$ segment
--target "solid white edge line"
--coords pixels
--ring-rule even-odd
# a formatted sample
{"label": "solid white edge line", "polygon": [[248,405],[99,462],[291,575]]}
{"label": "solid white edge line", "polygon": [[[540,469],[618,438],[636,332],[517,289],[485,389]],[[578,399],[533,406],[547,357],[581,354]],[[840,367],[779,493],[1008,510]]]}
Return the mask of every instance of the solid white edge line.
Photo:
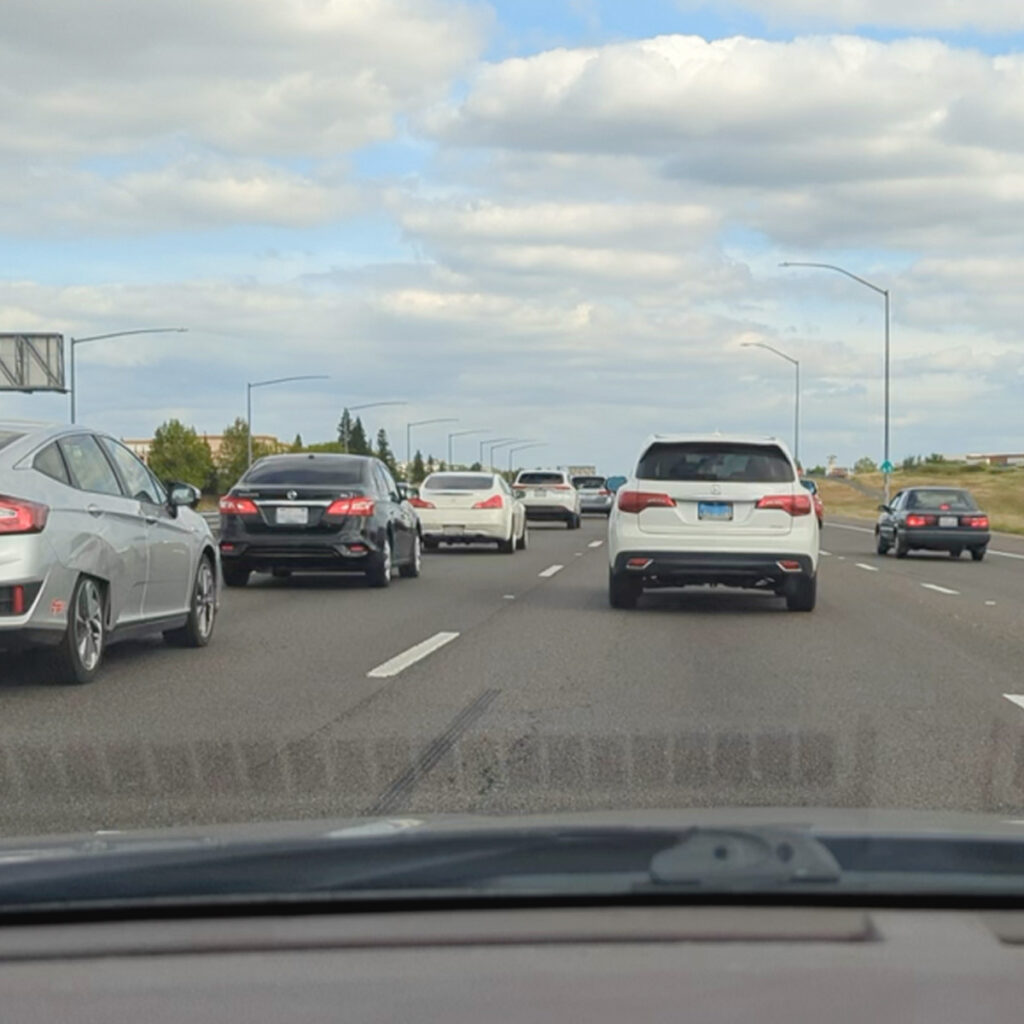
{"label": "solid white edge line", "polygon": [[553,576],[564,568],[564,566],[559,564],[555,564],[540,572],[538,576],[542,578],[549,578]]}
{"label": "solid white edge line", "polygon": [[988,555],[993,555],[1001,557],[1005,557],[1013,559],[1024,560],[1024,554],[1013,553],[989,549],[987,552]]}
{"label": "solid white edge line", "polygon": [[860,568],[867,571],[875,572],[879,571],[878,567],[865,563],[855,562],[856,567]]}
{"label": "solid white edge line", "polygon": [[1018,694],[1012,694],[1004,693],[1003,695],[1005,699],[1023,708],[1024,708],[1024,695]]}
{"label": "solid white edge line", "polygon": [[599,540],[596,540],[589,543],[588,546],[590,548],[597,548],[603,545],[603,541]]}
{"label": "solid white edge line", "polygon": [[371,678],[391,678],[457,638],[460,634],[456,632],[448,632],[442,631],[399,654],[378,666],[366,674]]}
{"label": "solid white edge line", "polygon": [[948,595],[959,595],[959,591],[934,584],[925,582],[921,582],[921,587],[927,589],[940,593]]}

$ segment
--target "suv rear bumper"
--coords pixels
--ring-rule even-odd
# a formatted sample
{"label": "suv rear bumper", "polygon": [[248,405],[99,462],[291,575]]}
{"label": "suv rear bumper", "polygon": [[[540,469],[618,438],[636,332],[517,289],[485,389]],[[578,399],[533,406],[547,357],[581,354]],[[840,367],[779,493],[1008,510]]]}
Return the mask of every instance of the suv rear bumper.
{"label": "suv rear bumper", "polygon": [[[614,573],[643,580],[643,587],[674,587],[713,584],[743,588],[779,588],[790,578],[801,576],[812,577],[815,573],[814,563],[808,554],[787,552],[765,553],[685,552],[631,550],[617,552],[612,567]],[[780,563],[793,563],[795,568],[783,568]],[[647,564],[628,564],[643,559]]]}

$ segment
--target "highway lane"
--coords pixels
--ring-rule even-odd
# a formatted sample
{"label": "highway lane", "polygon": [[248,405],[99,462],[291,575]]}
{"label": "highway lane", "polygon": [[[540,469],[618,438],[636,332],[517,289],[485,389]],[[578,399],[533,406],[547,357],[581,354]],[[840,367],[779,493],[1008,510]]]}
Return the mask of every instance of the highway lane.
{"label": "highway lane", "polygon": [[[604,521],[590,519],[580,531],[535,527],[530,551],[513,556],[459,550],[427,556],[421,580],[396,580],[386,592],[328,579],[271,581],[226,594],[214,644],[200,653],[169,650],[156,641],[115,649],[101,679],[87,688],[58,689],[32,685],[30,659],[8,668],[0,682],[0,829],[9,833],[335,815],[552,810],[602,807],[761,804],[959,808],[1020,813],[1024,808],[1024,710],[1002,695],[1023,692],[1019,612],[1024,560],[879,559],[869,535],[826,525],[818,608],[813,615],[792,614],[770,595],[701,590],[647,595],[634,613],[607,607]],[[447,637],[434,651],[381,678],[371,673],[439,634]],[[928,581],[955,593],[925,589]]]}

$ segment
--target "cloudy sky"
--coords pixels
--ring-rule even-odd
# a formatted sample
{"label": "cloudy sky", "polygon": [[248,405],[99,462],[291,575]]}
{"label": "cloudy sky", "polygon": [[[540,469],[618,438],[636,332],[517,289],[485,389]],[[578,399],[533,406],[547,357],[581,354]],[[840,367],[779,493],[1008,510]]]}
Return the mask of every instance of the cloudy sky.
{"label": "cloudy sky", "polygon": [[[343,405],[401,399],[406,405],[367,411],[368,425],[387,428],[401,456],[407,420],[457,416],[458,424],[419,428],[416,443],[442,455],[447,430],[481,430],[545,443],[522,458],[532,463],[596,462],[609,473],[626,468],[646,433],[714,429],[792,435],[792,367],[750,342],[774,345],[802,361],[804,461],[882,456],[882,297],[836,273],[778,267],[783,260],[837,263],[893,293],[893,454],[1024,448],[1024,8],[1018,0],[737,0],[731,4],[688,0],[202,0],[3,0],[0,20],[0,331],[56,331],[70,336],[182,324],[189,333],[103,341],[79,348],[79,419],[127,437],[145,436],[171,415],[213,434],[245,410],[245,382],[299,373],[327,373],[330,379],[257,392],[254,430],[329,440]],[[65,396],[2,394],[0,415],[64,418]],[[456,450],[468,459],[483,435],[469,435]]]}

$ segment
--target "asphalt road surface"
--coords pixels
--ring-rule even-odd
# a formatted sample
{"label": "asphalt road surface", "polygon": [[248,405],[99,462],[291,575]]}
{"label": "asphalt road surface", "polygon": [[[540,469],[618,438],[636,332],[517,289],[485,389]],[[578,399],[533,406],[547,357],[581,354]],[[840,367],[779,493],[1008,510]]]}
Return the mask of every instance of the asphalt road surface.
{"label": "asphalt road surface", "polygon": [[88,686],[59,688],[33,682],[33,657],[6,658],[0,669],[0,832],[4,835],[330,816],[742,805],[937,808],[1024,813],[1024,678],[1020,608],[1024,594],[1024,542],[997,536],[984,563],[919,553],[903,560],[875,555],[870,530],[851,522],[826,524],[817,611],[792,614],[772,595],[706,589],[648,594],[635,612],[608,608],[604,519],[586,519],[580,531],[534,526],[529,551],[513,555],[458,549],[425,555],[423,576],[374,591],[347,577],[256,578],[247,589],[226,591],[214,640],[205,651],[175,651],[158,640],[112,647],[100,679]]}

